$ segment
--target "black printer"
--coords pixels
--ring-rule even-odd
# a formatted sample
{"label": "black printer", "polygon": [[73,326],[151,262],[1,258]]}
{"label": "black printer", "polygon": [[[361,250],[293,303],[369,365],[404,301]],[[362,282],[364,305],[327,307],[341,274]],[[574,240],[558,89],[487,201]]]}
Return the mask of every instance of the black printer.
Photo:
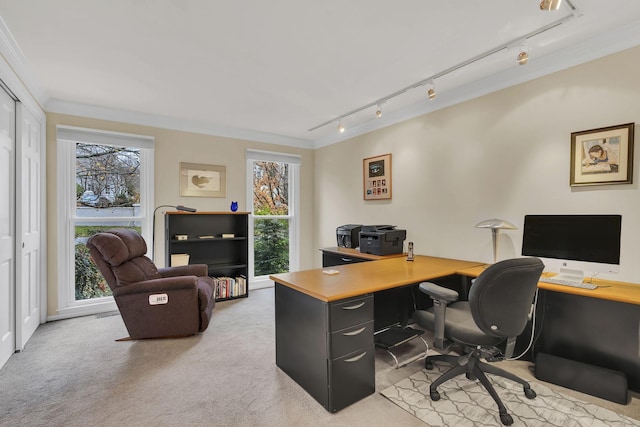
{"label": "black printer", "polygon": [[406,238],[406,230],[401,230],[391,225],[363,225],[359,234],[360,246],[360,252],[377,255],[386,255],[399,253],[403,253],[403,243]]}
{"label": "black printer", "polygon": [[352,224],[348,224],[337,227],[336,231],[337,239],[337,243],[338,247],[355,248],[359,246],[359,234],[361,230],[361,225]]}

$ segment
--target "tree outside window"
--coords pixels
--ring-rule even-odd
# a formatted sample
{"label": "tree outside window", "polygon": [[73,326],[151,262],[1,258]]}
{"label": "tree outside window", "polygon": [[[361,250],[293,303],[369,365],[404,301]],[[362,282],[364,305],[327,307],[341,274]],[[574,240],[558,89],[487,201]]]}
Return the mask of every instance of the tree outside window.
{"label": "tree outside window", "polygon": [[259,276],[289,272],[290,221],[289,190],[289,167],[287,163],[264,161],[253,161],[253,204],[254,226],[254,275]]}
{"label": "tree outside window", "polygon": [[100,272],[90,258],[86,243],[87,239],[94,234],[113,227],[130,228],[141,232],[140,222],[134,219],[140,215],[140,150],[123,147],[81,143],[76,143],[76,176],[75,243],[75,299],[80,300],[110,296],[111,291]]}

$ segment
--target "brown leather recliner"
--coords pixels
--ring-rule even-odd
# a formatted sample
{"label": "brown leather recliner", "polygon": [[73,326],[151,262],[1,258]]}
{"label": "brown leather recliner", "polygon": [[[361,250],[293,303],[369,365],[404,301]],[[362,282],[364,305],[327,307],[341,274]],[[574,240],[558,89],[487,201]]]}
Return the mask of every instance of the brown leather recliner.
{"label": "brown leather recliner", "polygon": [[131,338],[136,339],[187,336],[206,330],[215,304],[213,279],[207,276],[207,267],[204,263],[158,269],[146,255],[147,247],[141,235],[131,229],[112,229],[94,235],[88,239],[87,244],[92,258],[107,281]]}

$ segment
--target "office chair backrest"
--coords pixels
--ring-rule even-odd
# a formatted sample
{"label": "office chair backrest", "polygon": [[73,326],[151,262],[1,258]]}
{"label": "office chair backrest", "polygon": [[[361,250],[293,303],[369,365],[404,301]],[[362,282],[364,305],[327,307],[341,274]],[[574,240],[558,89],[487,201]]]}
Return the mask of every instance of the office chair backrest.
{"label": "office chair backrest", "polygon": [[539,259],[530,257],[500,261],[492,265],[482,272],[471,287],[469,294],[469,301],[472,314],[475,322],[482,331],[489,335],[499,337],[514,337],[520,334],[524,330],[539,278],[544,268],[543,264]]}
{"label": "office chair backrest", "polygon": [[111,289],[142,281],[161,277],[156,267],[150,259],[145,256],[147,249],[146,243],[140,234],[130,229],[112,229],[93,235],[87,242],[87,246],[94,261],[104,276]]}

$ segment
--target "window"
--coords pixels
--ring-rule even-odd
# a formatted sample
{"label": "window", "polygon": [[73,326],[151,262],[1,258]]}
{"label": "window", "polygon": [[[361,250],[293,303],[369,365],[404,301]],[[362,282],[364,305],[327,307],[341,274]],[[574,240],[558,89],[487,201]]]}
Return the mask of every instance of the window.
{"label": "window", "polygon": [[248,198],[247,205],[251,207],[249,226],[250,242],[249,246],[250,256],[250,282],[253,289],[272,285],[268,275],[297,270],[299,265],[298,246],[299,225],[298,216],[298,189],[300,156],[252,150],[247,150]]}
{"label": "window", "polygon": [[59,194],[63,195],[60,204],[59,253],[59,313],[64,313],[63,317],[115,309],[110,290],[102,275],[90,259],[85,243],[91,235],[109,228],[131,228],[141,233],[149,243],[152,204],[153,139],[149,137],[59,126],[57,130],[59,161]]}

